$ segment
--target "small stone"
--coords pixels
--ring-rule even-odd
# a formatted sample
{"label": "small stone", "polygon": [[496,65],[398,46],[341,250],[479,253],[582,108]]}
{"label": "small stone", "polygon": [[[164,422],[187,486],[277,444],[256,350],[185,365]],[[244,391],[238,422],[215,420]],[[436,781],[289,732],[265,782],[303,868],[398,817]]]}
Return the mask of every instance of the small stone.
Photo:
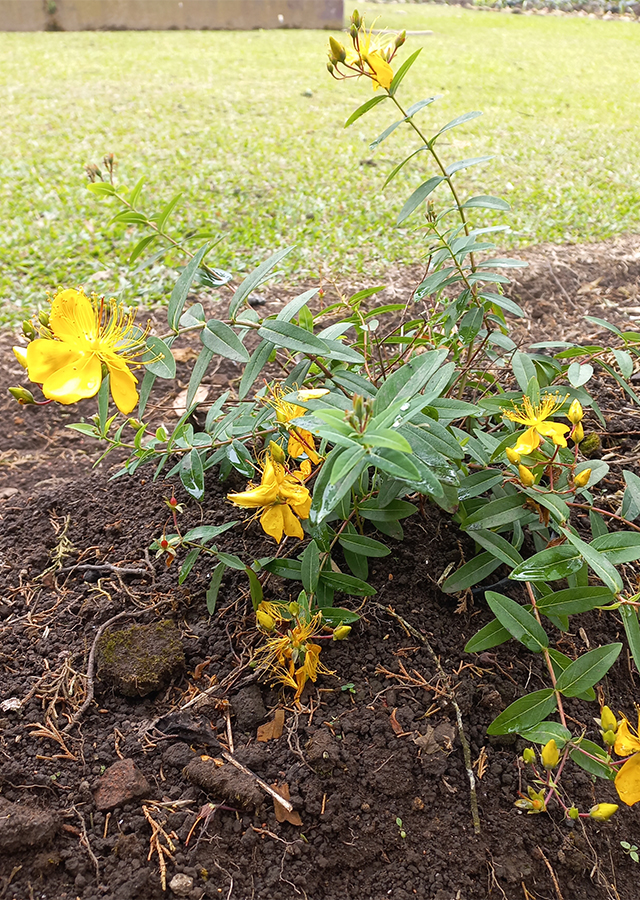
{"label": "small stone", "polygon": [[191,877],[182,873],[179,873],[174,875],[169,884],[170,890],[177,896],[187,896],[191,891],[195,880]]}
{"label": "small stone", "polygon": [[254,731],[256,727],[267,715],[267,711],[264,705],[260,688],[256,685],[251,685],[240,690],[232,699],[231,704],[236,717],[236,723],[239,731],[248,732]]}
{"label": "small stone", "polygon": [[190,749],[189,745],[183,742],[177,742],[163,749],[162,756],[162,760],[165,765],[174,767],[182,770],[194,757],[194,752]]}
{"label": "small stone", "polygon": [[145,777],[135,765],[131,759],[122,759],[108,768],[98,782],[98,786],[94,794],[94,798],[97,809],[101,811],[112,810],[123,805],[129,801],[150,795],[150,787]]}
{"label": "small stone", "polygon": [[53,838],[58,830],[58,821],[52,812],[25,804],[13,804],[0,798],[0,855],[37,847],[47,843]]}
{"label": "small stone", "polygon": [[116,691],[127,697],[142,697],[162,689],[185,669],[185,656],[178,629],[170,619],[143,626],[136,626],[118,631],[106,631],[97,644],[97,676],[103,682],[109,685]]}

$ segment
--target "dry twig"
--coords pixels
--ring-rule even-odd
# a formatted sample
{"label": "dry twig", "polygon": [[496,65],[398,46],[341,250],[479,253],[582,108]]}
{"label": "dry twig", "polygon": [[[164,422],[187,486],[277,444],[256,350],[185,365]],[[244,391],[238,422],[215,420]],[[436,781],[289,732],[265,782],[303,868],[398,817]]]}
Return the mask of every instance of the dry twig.
{"label": "dry twig", "polygon": [[[152,834],[150,840],[150,850],[147,858],[149,862],[155,852],[158,857],[162,890],[166,892],[167,886],[167,871],[166,858],[174,860],[173,853],[176,848],[171,838],[160,824],[153,818],[149,807],[143,804],[142,811],[152,830]],[[161,841],[162,837],[166,842],[166,847]]]}

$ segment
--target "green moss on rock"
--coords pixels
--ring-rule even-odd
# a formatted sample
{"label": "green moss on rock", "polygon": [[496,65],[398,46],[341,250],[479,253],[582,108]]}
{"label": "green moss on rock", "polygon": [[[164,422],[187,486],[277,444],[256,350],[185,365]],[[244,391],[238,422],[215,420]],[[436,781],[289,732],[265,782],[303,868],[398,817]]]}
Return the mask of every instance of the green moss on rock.
{"label": "green moss on rock", "polygon": [[148,625],[136,626],[118,631],[106,631],[98,643],[96,651],[97,661],[97,676],[103,683],[122,695],[130,697],[143,696],[159,691],[184,670],[185,664],[184,652],[178,630],[172,620],[165,620]]}

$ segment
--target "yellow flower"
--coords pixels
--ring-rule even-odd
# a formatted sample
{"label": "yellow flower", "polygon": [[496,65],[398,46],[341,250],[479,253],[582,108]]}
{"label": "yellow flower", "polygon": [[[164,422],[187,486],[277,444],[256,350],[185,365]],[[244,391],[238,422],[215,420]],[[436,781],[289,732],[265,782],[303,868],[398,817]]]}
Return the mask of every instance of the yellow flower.
{"label": "yellow flower", "polygon": [[504,415],[512,421],[528,426],[527,431],[521,436],[513,449],[520,455],[530,455],[539,446],[541,436],[550,438],[557,446],[566,447],[567,443],[565,435],[569,430],[569,426],[554,422],[547,422],[548,418],[562,406],[566,397],[561,399],[558,395],[546,394],[538,405],[533,405],[528,397],[523,397],[523,404],[521,408],[505,411]]}
{"label": "yellow flower", "polygon": [[82,291],[67,289],[57,294],[52,302],[49,328],[55,339],[35,339],[27,346],[27,367],[30,381],[41,384],[45,398],[69,405],[97,394],[102,381],[102,364],[106,366],[110,376],[111,393],[118,409],[124,414],[129,414],[137,406],[138,398],[136,387],[137,380],[128,366],[145,348],[143,337],[134,324],[134,316],[124,312],[122,305],[113,300],[89,299]]}
{"label": "yellow flower", "polygon": [[[292,419],[306,415],[307,410],[303,407],[287,400],[288,394],[283,393],[281,387],[277,386],[270,389],[272,395],[265,401],[274,408],[278,422],[286,426],[289,433],[289,440],[287,450],[288,454],[296,460],[305,454],[315,466],[321,461],[315,450],[315,443],[313,435],[308,431],[288,424]],[[309,389],[297,391],[297,398],[303,401],[317,399],[329,393],[329,389]]]}
{"label": "yellow flower", "polygon": [[521,463],[518,467],[518,470],[521,483],[526,487],[532,486],[535,482],[535,477],[532,471],[523,465]]}
{"label": "yellow flower", "polygon": [[541,752],[541,757],[544,768],[548,770],[551,770],[557,766],[559,761],[559,751],[556,743],[554,739],[551,739],[543,748]]}
{"label": "yellow flower", "polygon": [[630,807],[640,800],[640,740],[637,735],[632,732],[627,719],[624,717],[618,728],[614,748],[616,754],[621,757],[630,756],[622,766],[616,776],[615,781],[615,786],[621,800]]}
{"label": "yellow flower", "polygon": [[618,809],[618,805],[609,803],[600,803],[590,809],[589,814],[590,817],[599,821],[606,821],[611,818]]}
{"label": "yellow flower", "polygon": [[265,458],[260,485],[249,484],[245,492],[227,494],[227,498],[238,506],[260,510],[260,524],[265,532],[279,543],[284,535],[301,538],[305,536],[299,520],[308,518],[311,504],[311,496],[304,484],[305,479],[311,474],[311,465],[308,460],[302,462],[299,470],[287,472],[285,466],[275,461],[269,451]]}
{"label": "yellow flower", "polygon": [[270,632],[274,630],[276,625],[283,621],[282,610],[280,605],[271,601],[262,600],[258,606],[256,613],[256,617],[257,625],[264,630]]}
{"label": "yellow flower", "polygon": [[331,63],[345,62],[348,67],[354,68],[372,80],[374,91],[381,87],[389,90],[395,73],[389,63],[397,48],[395,34],[382,33],[373,35],[373,27],[367,31],[363,16],[356,30],[351,31],[354,48],[346,52],[346,59],[341,59],[341,53],[337,52],[341,45],[335,46],[332,42],[329,56]]}
{"label": "yellow flower", "polygon": [[254,657],[258,670],[269,671],[276,681],[294,689],[296,701],[300,697],[307,680],[316,681],[318,674],[334,674],[319,661],[321,646],[311,642],[310,638],[319,633],[322,627],[322,616],[319,612],[307,622],[297,621],[296,625],[284,635],[279,635],[268,639],[263,647],[259,648]]}
{"label": "yellow flower", "polygon": [[579,473],[574,476],[574,485],[579,488],[585,487],[588,483],[592,472],[591,467],[583,470]]}

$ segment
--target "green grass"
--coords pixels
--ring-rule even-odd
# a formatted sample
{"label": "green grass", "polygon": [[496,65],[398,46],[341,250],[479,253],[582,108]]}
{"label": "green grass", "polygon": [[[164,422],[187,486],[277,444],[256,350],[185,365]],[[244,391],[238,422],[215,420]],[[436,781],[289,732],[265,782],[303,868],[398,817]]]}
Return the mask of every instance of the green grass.
{"label": "green grass", "polygon": [[[133,277],[126,259],[141,233],[108,224],[112,209],[88,193],[82,167],[112,150],[119,160],[118,179],[131,184],[143,173],[147,176],[146,208],[156,210],[178,190],[185,196],[175,219],[176,231],[202,226],[226,232],[226,240],[210,255],[210,263],[239,272],[249,270],[272,250],[295,242],[297,249],[284,268],[289,283],[318,275],[347,277],[354,272],[373,280],[393,263],[417,261],[423,253],[417,213],[401,230],[393,222],[405,198],[429,173],[424,156],[406,167],[385,191],[381,188],[388,172],[414,144],[410,129],[398,129],[375,153],[367,145],[393,118],[385,103],[346,131],[341,127],[351,111],[372,94],[369,82],[335,83],[325,70],[327,33],[278,31],[240,33],[184,32],[146,33],[0,34],[0,94],[4,111],[0,160],[0,321],[16,321],[44,301],[47,289],[83,283],[89,289],[111,294],[122,290],[129,301],[154,302],[167,295],[175,275],[160,264]],[[409,37],[400,59],[420,45],[424,49],[400,93],[406,104],[438,92],[443,98],[418,115],[427,133],[466,110],[483,109],[484,116],[452,132],[442,148],[446,161],[492,153],[497,159],[458,175],[463,190],[503,194],[512,202],[512,244],[593,240],[637,229],[640,222],[640,120],[636,111],[640,66],[640,26],[630,22],[506,15],[430,5],[359,3],[359,9],[389,28],[432,29],[434,34]]]}

